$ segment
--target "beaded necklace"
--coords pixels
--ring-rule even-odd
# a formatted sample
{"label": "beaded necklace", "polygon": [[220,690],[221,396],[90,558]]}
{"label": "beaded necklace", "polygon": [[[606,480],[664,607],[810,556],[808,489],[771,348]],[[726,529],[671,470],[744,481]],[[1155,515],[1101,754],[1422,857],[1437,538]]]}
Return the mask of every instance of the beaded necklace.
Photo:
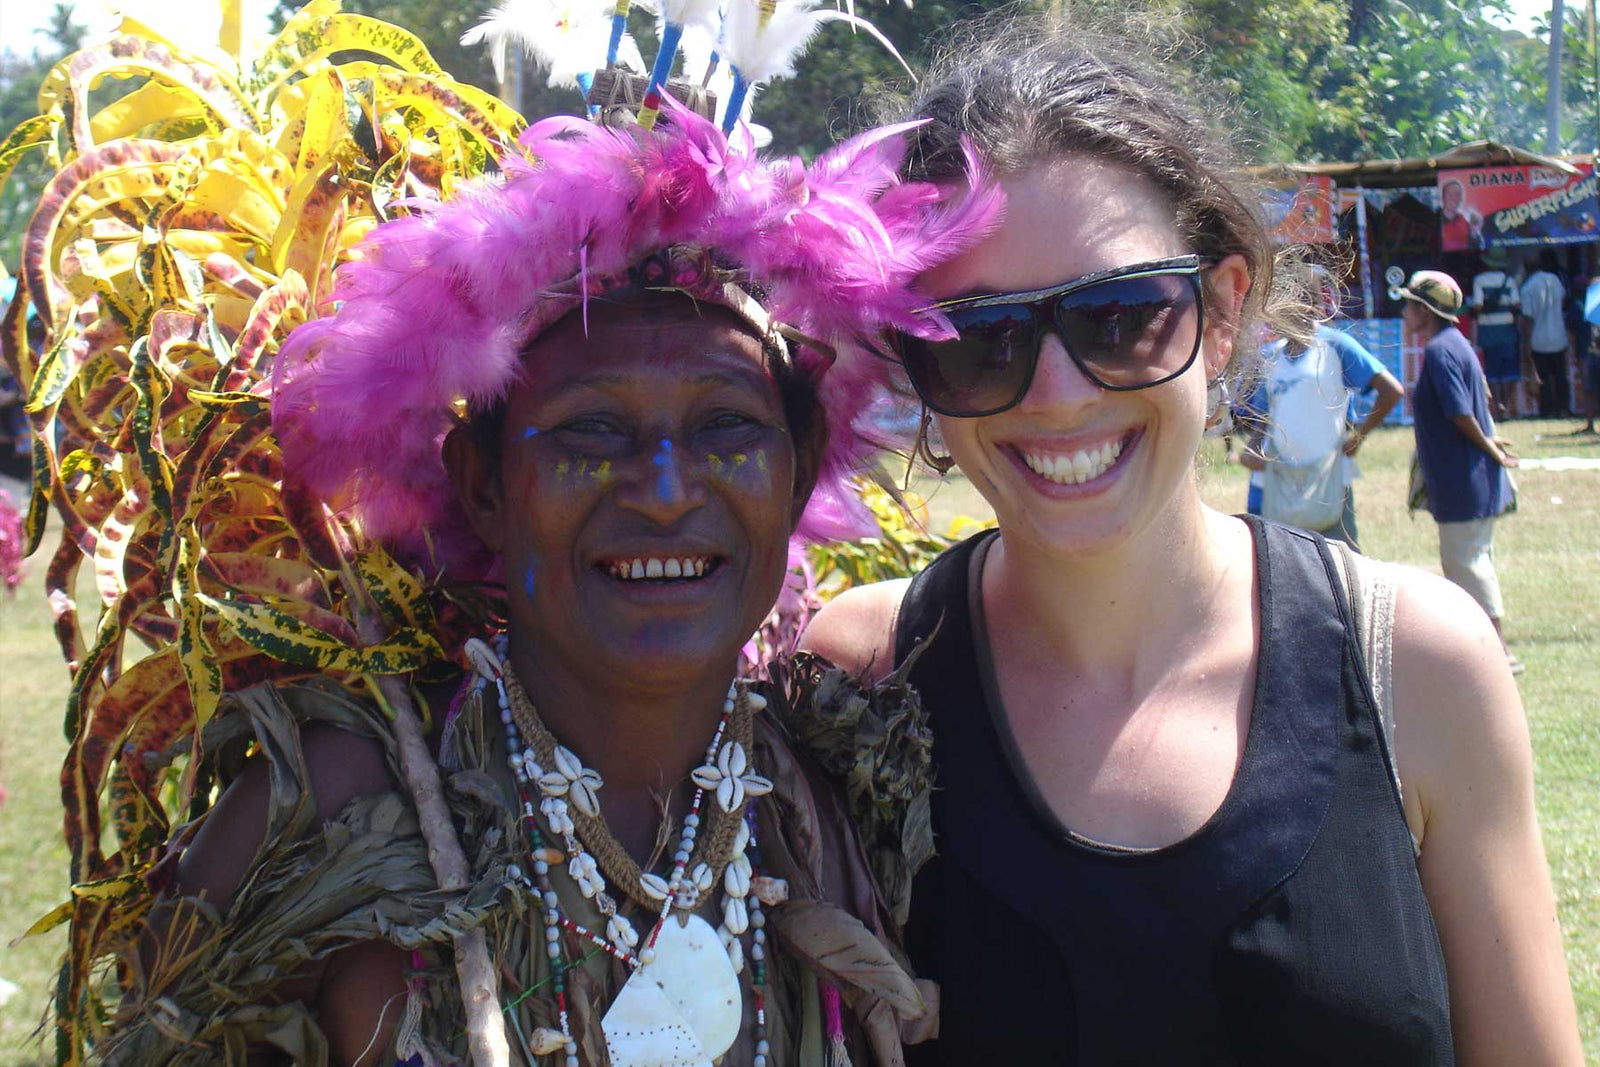
{"label": "beaded necklace", "polygon": [[[720,1057],[738,1036],[742,1015],[736,977],[746,964],[742,936],[749,931],[755,1018],[753,1067],[767,1067],[765,923],[761,897],[760,859],[754,799],[771,791],[773,783],[752,771],[747,754],[755,713],[767,705],[764,698],[737,680],[730,688],[703,763],[690,775],[696,787],[667,878],[642,870],[616,840],[600,815],[601,777],[549,733],[506,660],[507,644],[502,634],[493,649],[480,639],[469,640],[466,650],[476,672],[475,692],[494,685],[507,742],[508,762],[516,780],[533,878],[514,866],[508,873],[539,895],[560,1031],[536,1030],[528,1043],[531,1055],[564,1052],[565,1067],[580,1067],[566,1000],[565,973],[579,964],[564,957],[561,935],[563,930],[595,945],[633,971],[602,1022],[613,1067],[629,1067],[632,1049],[646,1050],[667,1041],[708,1063]],[[565,862],[568,876],[607,921],[603,935],[578,924],[564,912],[551,882],[552,868]],[[708,958],[708,925],[693,912],[720,881],[723,893],[722,921],[715,934],[727,961],[719,964]],[[607,875],[621,893],[654,919],[643,940],[605,887]],[[538,813],[561,847],[548,845],[534,807],[534,791],[540,795]],[[701,840],[702,806],[708,792],[716,801],[705,814],[706,833]]]}

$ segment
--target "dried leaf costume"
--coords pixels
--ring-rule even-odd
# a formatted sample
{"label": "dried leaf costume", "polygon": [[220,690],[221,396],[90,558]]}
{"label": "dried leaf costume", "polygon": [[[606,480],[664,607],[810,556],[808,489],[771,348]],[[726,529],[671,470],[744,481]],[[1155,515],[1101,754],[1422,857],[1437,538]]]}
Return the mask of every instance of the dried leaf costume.
{"label": "dried leaf costume", "polygon": [[[442,772],[422,753],[404,675],[445,680],[469,665],[462,644],[492,618],[494,561],[453,511],[438,445],[452,425],[503,397],[530,337],[620,284],[673,290],[729,306],[768,333],[817,384],[831,432],[820,483],[800,526],[806,538],[840,537],[874,527],[847,482],[868,450],[852,429],[887,367],[870,350],[884,327],[939,336],[948,326],[910,283],[921,270],[979,239],[999,211],[994,192],[960,194],[896,180],[902,130],[876,130],[815,161],[758,159],[750,144],[664,98],[653,130],[549,118],[524,132],[505,106],[440,74],[416,38],[319,1],[298,14],[253,68],[237,78],[141,31],[63,61],[41,94],[42,114],[7,140],[0,166],[37,147],[62,164],[29,228],[20,294],[5,322],[6,357],[27,389],[37,448],[27,547],[37,548],[52,504],[66,527],[46,575],[72,677],[63,783],[73,896],[34,927],[72,923],[55,1006],[60,1061],[243,1063],[252,1048],[273,1047],[298,1064],[326,1062],[327,1042],[304,1003],[272,995],[285,971],[374,938],[412,949],[413,972],[394,1044],[412,1062],[607,1062],[602,1016],[654,941],[647,917],[630,946],[566,822],[584,795],[583,774],[548,784],[560,761],[522,751],[482,671],[451,714]],[[721,861],[727,955],[765,964],[739,968],[740,995],[763,1026],[740,1028],[730,1062],[821,1063],[848,1034],[881,1062],[898,1062],[899,1029],[929,1011],[880,938],[883,908],[904,914],[904,858],[925,848],[915,798],[926,795],[926,740],[913,696],[897,685],[863,695],[815,665],[785,687],[741,688],[729,735],[695,777],[708,798],[708,836],[745,841]],[[195,826],[247,752],[265,760],[272,784],[266,840],[226,911],[185,899],[158,946],[137,944]],[[322,826],[310,806],[302,731],[321,723],[373,740],[413,791],[359,798]],[[882,781],[870,859],[847,839],[844,816],[781,725],[788,708],[811,709],[796,722],[853,723],[876,738],[881,759],[836,764],[858,809]],[[82,560],[92,560],[103,605],[93,641],[81,639],[71,590]],[[94,115],[87,92],[102,76],[131,69],[152,80]],[[716,870],[676,863],[663,913],[696,887],[714,907]],[[43,354],[27,349],[20,311],[30,298],[50,329]],[[544,864],[534,832],[571,875],[546,886],[527,869]],[[755,902],[765,899],[777,950],[765,961]],[[329,64],[329,54],[358,46],[390,61]],[[130,631],[154,651],[123,669]],[[816,703],[825,688],[851,709],[843,721]],[[460,854],[454,875],[437,865],[443,839]],[[549,935],[552,912],[586,932]],[[114,827],[114,853],[101,849],[102,816]]]}

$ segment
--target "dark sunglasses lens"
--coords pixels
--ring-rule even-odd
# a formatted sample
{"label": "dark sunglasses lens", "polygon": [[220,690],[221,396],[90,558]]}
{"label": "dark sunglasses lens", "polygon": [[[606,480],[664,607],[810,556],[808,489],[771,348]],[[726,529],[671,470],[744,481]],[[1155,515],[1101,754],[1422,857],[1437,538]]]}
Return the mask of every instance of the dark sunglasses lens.
{"label": "dark sunglasses lens", "polygon": [[922,398],[934,409],[952,415],[986,414],[1011,406],[1019,398],[1030,377],[1037,350],[1038,330],[1029,309],[1022,304],[952,310],[949,318],[960,335],[953,340],[932,342],[907,337],[902,347],[908,374]]}
{"label": "dark sunglasses lens", "polygon": [[1200,319],[1197,280],[1192,276],[1168,274],[1110,280],[1067,295],[1056,305],[1056,325],[1069,349],[1106,385],[1123,388],[1152,384],[1177,374],[1187,367],[1198,350]]}

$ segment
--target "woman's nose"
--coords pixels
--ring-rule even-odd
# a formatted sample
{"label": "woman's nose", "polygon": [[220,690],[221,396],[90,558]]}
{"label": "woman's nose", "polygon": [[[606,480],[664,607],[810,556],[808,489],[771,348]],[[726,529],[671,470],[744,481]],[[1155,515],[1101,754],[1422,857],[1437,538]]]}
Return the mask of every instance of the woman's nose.
{"label": "woman's nose", "polygon": [[1059,336],[1053,331],[1045,334],[1041,342],[1038,360],[1031,384],[1019,407],[1025,411],[1043,412],[1053,408],[1077,406],[1097,399],[1104,390],[1086,375],[1068,353]]}
{"label": "woman's nose", "polygon": [[706,503],[706,490],[703,474],[695,464],[690,463],[671,438],[661,438],[653,449],[641,449],[639,458],[631,465],[634,469],[625,492],[619,498],[620,504],[662,526],[671,526],[687,514]]}

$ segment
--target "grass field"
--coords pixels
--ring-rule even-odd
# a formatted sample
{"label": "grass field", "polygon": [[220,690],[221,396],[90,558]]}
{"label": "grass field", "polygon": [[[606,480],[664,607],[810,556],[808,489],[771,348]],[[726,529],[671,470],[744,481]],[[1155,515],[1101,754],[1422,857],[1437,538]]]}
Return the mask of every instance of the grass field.
{"label": "grass field", "polygon": [[[1520,473],[1520,512],[1497,526],[1496,555],[1507,604],[1509,640],[1528,668],[1520,681],[1533,735],[1539,808],[1555,884],[1588,1057],[1600,1064],[1600,789],[1595,785],[1600,761],[1600,471],[1527,471]],[[67,856],[61,841],[56,778],[64,745],[60,724],[67,677],[55,648],[40,587],[41,560],[36,559],[19,597],[0,603],[0,782],[10,795],[0,807],[0,975],[21,990],[0,1005],[0,1067],[49,1063],[49,1056],[28,1038],[45,1011],[57,956],[64,945],[61,931],[17,944],[8,943],[63,897]],[[1360,459],[1366,476],[1357,484],[1357,507],[1365,552],[1437,571],[1437,535],[1430,518],[1409,519],[1403,505],[1410,434],[1408,430],[1384,430],[1371,437]],[[1600,437],[1562,437],[1574,422],[1517,422],[1501,428],[1527,457],[1600,457]],[[1198,471],[1203,493],[1216,507],[1242,511],[1245,472],[1221,461],[1221,448],[1209,441]],[[940,528],[955,514],[983,514],[983,503],[965,482],[954,481],[936,488],[924,483],[935,525]]]}

